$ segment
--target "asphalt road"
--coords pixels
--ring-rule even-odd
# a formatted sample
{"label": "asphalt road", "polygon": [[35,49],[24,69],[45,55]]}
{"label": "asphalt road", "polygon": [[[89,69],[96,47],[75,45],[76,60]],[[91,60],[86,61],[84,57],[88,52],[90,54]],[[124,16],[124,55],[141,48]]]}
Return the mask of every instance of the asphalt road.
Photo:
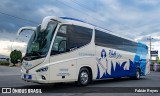
{"label": "asphalt road", "polygon": [[[124,78],[117,80],[111,79],[96,81],[86,87],[78,87],[73,83],[68,83],[50,84],[39,84],[28,82],[21,80],[20,75],[20,68],[16,67],[10,67],[0,66],[0,87],[10,87],[18,89],[41,89],[43,93],[44,94],[38,94],[39,96],[44,95],[49,95],[54,96],[52,95],[63,96],[89,96],[98,96],[96,95],[103,96],[109,95],[113,96],[117,95],[126,96],[138,96],[160,96],[160,94],[158,93],[134,93],[135,89],[139,88],[140,89],[147,89],[145,88],[152,89],[157,89],[152,87],[158,87],[158,91],[160,92],[160,72],[152,72],[148,75],[145,77],[141,77],[141,79],[139,80],[132,80],[128,78]],[[9,95],[9,96],[13,95],[17,96],[22,94],[6,94],[2,93],[4,94],[0,94],[0,96],[3,95]],[[23,94],[24,95],[28,96],[32,95],[32,96],[37,94]],[[132,93],[127,93],[130,92]]]}

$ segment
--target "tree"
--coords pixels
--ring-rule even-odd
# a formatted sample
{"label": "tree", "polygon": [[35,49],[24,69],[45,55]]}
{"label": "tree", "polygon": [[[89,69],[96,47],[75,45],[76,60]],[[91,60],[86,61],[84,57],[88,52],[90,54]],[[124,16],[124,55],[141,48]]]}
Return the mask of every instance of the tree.
{"label": "tree", "polygon": [[160,59],[157,55],[156,59],[158,64],[160,64]]}
{"label": "tree", "polygon": [[10,61],[14,64],[18,63],[18,60],[21,60],[22,56],[22,55],[21,51],[17,50],[15,50],[11,52],[10,57],[11,60]]}

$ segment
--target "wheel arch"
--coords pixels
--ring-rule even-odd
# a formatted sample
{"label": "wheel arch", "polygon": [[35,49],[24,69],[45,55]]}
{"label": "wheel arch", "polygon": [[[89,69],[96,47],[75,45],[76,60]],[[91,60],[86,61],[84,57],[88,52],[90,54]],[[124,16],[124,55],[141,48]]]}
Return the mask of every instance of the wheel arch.
{"label": "wheel arch", "polygon": [[78,70],[78,75],[79,77],[80,70],[83,68],[87,68],[88,69],[91,76],[90,80],[91,78],[91,82],[93,78],[93,72],[91,67],[87,65],[84,66],[80,67],[79,72]]}

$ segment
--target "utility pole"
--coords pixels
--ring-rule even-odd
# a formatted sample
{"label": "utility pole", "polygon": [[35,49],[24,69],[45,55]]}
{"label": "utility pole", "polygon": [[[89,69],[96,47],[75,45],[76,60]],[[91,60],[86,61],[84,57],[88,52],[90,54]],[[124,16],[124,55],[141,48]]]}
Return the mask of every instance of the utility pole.
{"label": "utility pole", "polygon": [[153,38],[151,36],[148,38],[146,39],[149,40],[150,44],[149,42],[150,50],[149,48],[150,54],[150,61],[151,59],[151,49],[152,43],[151,45],[152,41]]}
{"label": "utility pole", "polygon": [[12,47],[12,46],[14,42],[14,40],[10,40],[11,44],[11,53],[13,48]]}

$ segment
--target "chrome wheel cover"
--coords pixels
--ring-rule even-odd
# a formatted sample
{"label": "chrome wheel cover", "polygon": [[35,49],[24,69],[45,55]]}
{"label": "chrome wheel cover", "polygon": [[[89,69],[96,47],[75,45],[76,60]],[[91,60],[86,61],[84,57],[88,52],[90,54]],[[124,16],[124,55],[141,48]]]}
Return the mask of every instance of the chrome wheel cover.
{"label": "chrome wheel cover", "polygon": [[141,78],[140,77],[140,72],[138,70],[136,74],[137,74],[137,79]]}
{"label": "chrome wheel cover", "polygon": [[87,84],[89,77],[88,78],[88,73],[86,71],[82,71],[80,75],[80,80],[82,84]]}

